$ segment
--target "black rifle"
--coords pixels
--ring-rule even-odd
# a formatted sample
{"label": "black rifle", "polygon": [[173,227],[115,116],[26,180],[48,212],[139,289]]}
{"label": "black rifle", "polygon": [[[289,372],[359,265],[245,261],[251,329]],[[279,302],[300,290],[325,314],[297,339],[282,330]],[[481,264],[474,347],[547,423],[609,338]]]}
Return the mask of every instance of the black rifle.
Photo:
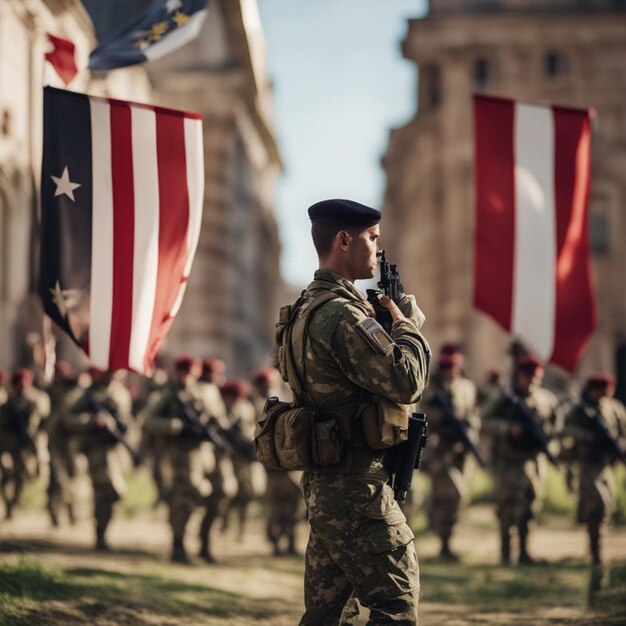
{"label": "black rifle", "polygon": [[511,392],[503,388],[502,391],[509,404],[513,407],[513,419],[520,423],[523,429],[523,433],[522,437],[525,444],[531,449],[537,449],[545,454],[549,461],[558,469],[558,463],[556,459],[549,449],[550,438],[546,434],[540,420],[534,411],[528,408],[518,396]]}
{"label": "black rifle", "polygon": [[222,430],[224,437],[236,454],[248,461],[257,461],[256,450],[253,441],[248,438],[243,432],[239,424],[235,423],[227,429]]}
{"label": "black rifle", "polygon": [[17,406],[14,400],[9,400],[0,410],[5,411],[8,417],[7,422],[8,430],[13,431],[17,437],[19,443],[21,447],[31,452],[36,454],[36,446],[34,441],[28,432],[29,419],[31,414],[28,410]]}
{"label": "black rifle", "polygon": [[405,502],[407,494],[411,487],[414,470],[419,468],[423,451],[428,441],[428,424],[425,413],[414,413],[409,417],[408,434],[408,440],[389,451],[392,474],[392,486],[395,500],[401,503]]}
{"label": "black rifle", "polygon": [[466,451],[470,452],[476,459],[484,470],[488,465],[475,443],[472,441],[467,432],[468,424],[461,419],[456,413],[452,405],[438,387],[434,385],[430,387],[434,395],[434,400],[433,405],[442,412],[444,420],[444,425],[449,432],[453,441],[457,441],[462,443]]}
{"label": "black rifle", "polygon": [[590,418],[591,431],[597,439],[599,447],[607,452],[611,456],[620,461],[626,465],[626,452],[622,450],[618,442],[609,431],[604,419],[597,408],[593,408],[593,413],[589,414],[585,406],[579,405],[582,409]]}
{"label": "black rifle", "polygon": [[367,299],[371,303],[375,310],[377,320],[387,332],[390,332],[392,321],[391,315],[389,311],[381,306],[378,300],[378,295],[383,294],[390,297],[397,305],[405,296],[396,264],[389,264],[386,259],[384,250],[380,250],[378,254],[380,258],[380,279],[377,283],[378,289],[367,289]]}
{"label": "black rifle", "polygon": [[137,467],[144,462],[139,452],[132,447],[126,440],[125,435],[127,428],[117,417],[103,401],[98,400],[91,395],[89,399],[90,405],[90,411],[96,414],[108,416],[112,418],[113,424],[108,420],[104,420],[104,429],[109,437],[114,441],[122,445],[130,454],[134,467]]}
{"label": "black rifle", "polygon": [[207,415],[202,411],[198,412],[188,403],[183,400],[177,392],[174,396],[178,406],[176,414],[183,422],[184,431],[203,441],[209,441],[215,446],[217,450],[233,457],[234,452],[233,448],[224,435],[225,429],[221,428],[216,419],[212,417],[205,420],[201,419]]}

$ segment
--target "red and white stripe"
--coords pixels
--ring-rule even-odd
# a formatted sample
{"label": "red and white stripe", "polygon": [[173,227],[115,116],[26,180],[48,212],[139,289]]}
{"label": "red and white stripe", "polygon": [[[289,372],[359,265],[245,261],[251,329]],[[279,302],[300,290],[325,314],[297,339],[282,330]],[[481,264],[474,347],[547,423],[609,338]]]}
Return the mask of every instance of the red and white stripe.
{"label": "red and white stripe", "polygon": [[141,373],[148,371],[180,305],[198,241],[202,214],[204,177],[201,118],[197,115],[118,101],[90,97],[93,183],[89,356],[94,365],[103,369],[129,368]]}
{"label": "red and white stripe", "polygon": [[572,371],[595,325],[595,304],[591,281],[587,215],[590,178],[590,120],[588,111],[522,103],[504,99],[477,96],[474,101],[475,145],[475,218],[474,303],[477,308],[487,313],[544,359]]}

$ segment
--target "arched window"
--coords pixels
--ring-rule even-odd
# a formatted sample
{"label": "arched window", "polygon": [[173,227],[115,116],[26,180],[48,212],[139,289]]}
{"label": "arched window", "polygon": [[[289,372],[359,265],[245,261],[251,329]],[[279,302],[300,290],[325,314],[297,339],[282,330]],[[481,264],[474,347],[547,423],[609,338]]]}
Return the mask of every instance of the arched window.
{"label": "arched window", "polygon": [[474,89],[484,89],[488,86],[490,78],[490,64],[484,57],[474,60],[472,82]]}
{"label": "arched window", "polygon": [[566,75],[569,69],[568,59],[562,54],[555,52],[549,52],[544,57],[544,73],[547,77],[554,78]]}

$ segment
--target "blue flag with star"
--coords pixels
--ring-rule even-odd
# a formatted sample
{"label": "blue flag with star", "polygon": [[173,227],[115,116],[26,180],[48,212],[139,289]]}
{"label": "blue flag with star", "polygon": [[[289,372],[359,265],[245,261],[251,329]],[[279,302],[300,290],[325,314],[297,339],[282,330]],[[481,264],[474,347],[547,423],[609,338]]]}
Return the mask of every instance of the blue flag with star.
{"label": "blue flag with star", "polygon": [[122,31],[93,50],[90,56],[89,69],[103,71],[139,64],[162,57],[179,48],[198,36],[207,14],[207,0],[156,0],[145,13]]}

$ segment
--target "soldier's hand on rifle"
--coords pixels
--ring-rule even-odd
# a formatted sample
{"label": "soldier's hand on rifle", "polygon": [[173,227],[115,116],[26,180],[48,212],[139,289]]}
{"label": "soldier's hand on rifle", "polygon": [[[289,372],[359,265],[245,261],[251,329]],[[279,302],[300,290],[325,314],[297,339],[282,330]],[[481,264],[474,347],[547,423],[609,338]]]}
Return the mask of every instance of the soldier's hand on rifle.
{"label": "soldier's hand on rifle", "polygon": [[385,295],[382,294],[378,296],[378,300],[380,304],[384,309],[388,310],[394,322],[396,321],[405,320],[406,318],[397,305],[392,299]]}
{"label": "soldier's hand on rifle", "polygon": [[105,429],[110,429],[114,430],[116,428],[116,424],[115,420],[112,416],[105,413],[97,413],[94,417],[93,423],[96,428]]}

